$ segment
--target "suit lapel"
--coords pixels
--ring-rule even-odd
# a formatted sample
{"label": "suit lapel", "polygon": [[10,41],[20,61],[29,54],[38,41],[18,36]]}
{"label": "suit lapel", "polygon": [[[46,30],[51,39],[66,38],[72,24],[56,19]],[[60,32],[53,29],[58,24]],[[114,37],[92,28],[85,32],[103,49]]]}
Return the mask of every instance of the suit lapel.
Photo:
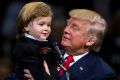
{"label": "suit lapel", "polygon": [[[76,76],[79,76],[80,78],[80,73],[82,75],[84,73],[93,66],[96,62],[96,58],[94,54],[90,53],[87,54],[87,55],[80,59],[71,66],[69,70],[70,74],[70,78],[72,79],[73,77],[74,79],[75,80],[75,78],[77,78]],[[85,75],[81,76],[82,77]],[[79,79],[76,79],[77,80]]]}

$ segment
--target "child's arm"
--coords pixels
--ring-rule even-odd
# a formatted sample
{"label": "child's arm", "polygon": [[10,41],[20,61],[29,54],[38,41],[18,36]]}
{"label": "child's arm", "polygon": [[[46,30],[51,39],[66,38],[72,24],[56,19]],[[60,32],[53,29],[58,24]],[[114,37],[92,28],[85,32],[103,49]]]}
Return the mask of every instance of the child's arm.
{"label": "child's arm", "polygon": [[23,68],[26,68],[30,70],[30,72],[35,80],[52,80],[51,76],[47,74],[43,64],[43,61],[40,61],[38,58],[34,57],[30,56],[32,57],[25,58],[24,61],[25,64],[24,65],[25,67]]}
{"label": "child's arm", "polygon": [[46,61],[45,59],[43,64],[45,68],[46,73],[50,75],[50,70],[49,72],[48,63],[47,65]]}

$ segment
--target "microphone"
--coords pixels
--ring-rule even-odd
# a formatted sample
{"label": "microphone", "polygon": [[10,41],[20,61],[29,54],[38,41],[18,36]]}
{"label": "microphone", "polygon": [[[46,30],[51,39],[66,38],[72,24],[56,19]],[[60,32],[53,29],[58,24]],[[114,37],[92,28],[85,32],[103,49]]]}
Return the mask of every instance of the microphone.
{"label": "microphone", "polygon": [[61,63],[59,64],[63,64],[64,63],[64,59],[61,51],[57,43],[58,42],[53,42],[54,49],[56,50],[59,62]]}
{"label": "microphone", "polygon": [[53,45],[56,51],[57,51],[57,56],[58,54],[59,61],[58,65],[65,71],[66,79],[69,80],[70,80],[70,76],[69,72],[63,65],[65,61],[63,57],[62,53],[57,43],[58,42],[53,42]]}

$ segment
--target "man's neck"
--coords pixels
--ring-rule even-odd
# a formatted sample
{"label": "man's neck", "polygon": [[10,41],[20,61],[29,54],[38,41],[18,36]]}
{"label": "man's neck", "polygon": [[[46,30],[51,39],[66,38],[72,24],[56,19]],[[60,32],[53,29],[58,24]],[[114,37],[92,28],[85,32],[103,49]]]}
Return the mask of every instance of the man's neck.
{"label": "man's neck", "polygon": [[77,51],[73,50],[75,51],[71,50],[73,51],[68,50],[70,51],[66,50],[67,54],[69,55],[78,56],[76,55],[81,55],[87,52],[90,52],[87,50],[82,50],[84,51],[81,50]]}

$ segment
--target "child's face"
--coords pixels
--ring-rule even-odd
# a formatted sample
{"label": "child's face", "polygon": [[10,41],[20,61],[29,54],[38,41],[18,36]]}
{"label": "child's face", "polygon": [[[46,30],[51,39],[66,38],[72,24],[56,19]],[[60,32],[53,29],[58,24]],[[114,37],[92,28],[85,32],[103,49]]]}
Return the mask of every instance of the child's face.
{"label": "child's face", "polygon": [[35,18],[34,20],[29,23],[27,27],[25,27],[25,30],[29,32],[29,34],[36,38],[37,40],[41,41],[46,40],[46,38],[50,35],[51,31],[51,18],[52,20],[51,16],[45,17],[40,17],[42,16]]}

